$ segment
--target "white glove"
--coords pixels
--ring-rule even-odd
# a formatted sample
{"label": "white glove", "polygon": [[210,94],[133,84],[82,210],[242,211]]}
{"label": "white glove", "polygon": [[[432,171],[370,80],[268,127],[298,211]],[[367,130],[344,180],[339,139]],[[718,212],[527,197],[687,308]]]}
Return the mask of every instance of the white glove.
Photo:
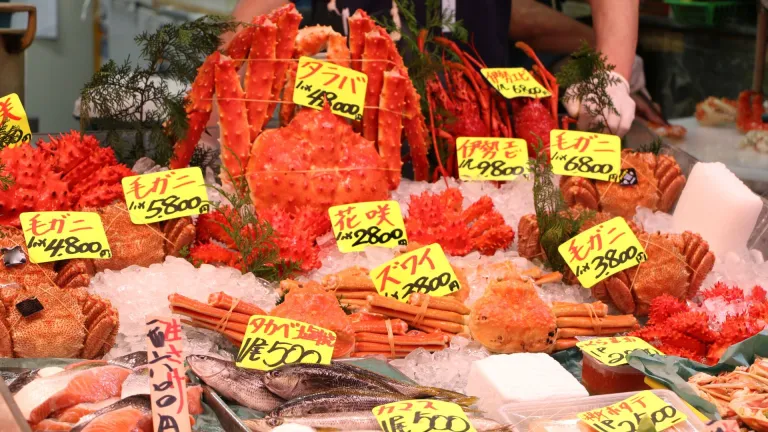
{"label": "white glove", "polygon": [[[589,101],[583,102],[575,98],[569,98],[565,103],[565,107],[570,116],[577,119],[577,127],[581,130],[588,130],[599,122],[604,122],[607,129],[602,132],[612,133],[619,136],[625,135],[629,130],[634,119],[635,113],[635,103],[630,96],[630,85],[621,75],[615,72],[611,72],[610,76],[617,79],[617,82],[606,89],[608,95],[612,101],[617,113],[610,109],[606,109],[603,115],[594,116],[589,113],[587,108],[595,105]],[[566,97],[574,91],[576,89],[570,89],[566,91]]]}

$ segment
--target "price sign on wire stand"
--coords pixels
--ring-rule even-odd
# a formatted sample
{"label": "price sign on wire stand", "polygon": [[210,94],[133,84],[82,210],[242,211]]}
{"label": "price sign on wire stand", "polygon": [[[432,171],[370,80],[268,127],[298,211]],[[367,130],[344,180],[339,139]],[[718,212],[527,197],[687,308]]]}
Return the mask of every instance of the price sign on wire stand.
{"label": "price sign on wire stand", "polygon": [[128,177],[122,179],[123,190],[131,220],[135,224],[147,224],[199,214],[208,213],[210,206],[202,172],[199,167],[192,167]]}
{"label": "price sign on wire stand", "polygon": [[26,113],[17,94],[14,93],[0,97],[0,128],[3,132],[0,135],[0,149],[8,147],[13,148],[31,142],[31,130]]}
{"label": "price sign on wire stand", "polygon": [[402,245],[408,245],[404,222],[398,201],[375,201],[360,203],[348,204],[330,207],[329,214],[332,224],[334,233],[339,250],[344,253],[361,251],[370,246],[393,248]]}
{"label": "price sign on wire stand", "polygon": [[178,318],[159,316],[146,316],[146,334],[148,365],[150,369],[150,396],[152,408],[153,428],[154,432],[168,431],[191,432],[190,418],[188,408],[184,362],[185,358],[182,354],[181,323]]}
{"label": "price sign on wire stand", "polygon": [[402,431],[419,432],[441,431],[446,432],[476,432],[460,405],[444,401],[419,399],[421,400],[408,400],[391,403],[374,407],[372,411],[383,432],[398,432]]}
{"label": "price sign on wire stand", "polygon": [[642,339],[635,337],[624,336],[622,337],[613,337],[595,338],[579,342],[576,344],[585,354],[589,355],[601,363],[608,366],[619,366],[627,364],[627,356],[632,352],[636,350],[640,350],[650,355],[665,355]]}
{"label": "price sign on wire stand", "polygon": [[330,364],[336,340],[336,334],[332,331],[306,323],[289,319],[269,316],[254,315],[250,319],[237,358],[237,366],[247,368],[268,371],[287,364],[305,363]]}
{"label": "price sign on wire stand", "polygon": [[367,76],[363,73],[341,66],[307,57],[300,57],[296,77],[293,96],[293,102],[299,105],[315,109],[322,109],[326,100],[334,114],[354,120],[362,120],[367,84]]}
{"label": "price sign on wire stand", "polygon": [[482,68],[481,72],[491,85],[507,99],[511,99],[520,97],[541,98],[551,96],[551,93],[544,87],[524,68]]}
{"label": "price sign on wire stand", "polygon": [[618,403],[605,407],[577,414],[580,419],[599,432],[630,431],[637,431],[644,416],[649,416],[655,429],[660,432],[686,420],[687,416],[660,398],[650,391],[642,391]]}
{"label": "price sign on wire stand", "polygon": [[112,256],[102,222],[99,214],[90,212],[28,212],[20,214],[20,219],[30,260],[34,263],[41,263],[78,258],[108,259]]}
{"label": "price sign on wire stand", "polygon": [[588,132],[559,130],[555,129],[550,132],[550,154],[553,173],[560,175],[574,176],[598,180],[618,182],[621,178],[621,141],[618,136]]}
{"label": "price sign on wire stand", "polygon": [[625,269],[638,265],[647,260],[647,256],[643,247],[628,225],[625,219],[621,217],[617,217],[589,229],[572,238],[558,247],[559,252],[584,287],[589,288],[601,281]]}
{"label": "price sign on wire stand", "polygon": [[440,245],[435,243],[416,250],[400,255],[372,270],[370,275],[377,290],[380,295],[394,298],[406,303],[412,293],[422,293],[434,296],[444,296],[457,291],[461,288],[458,280]]}
{"label": "price sign on wire stand", "polygon": [[456,141],[460,180],[498,180],[502,181],[511,180],[528,172],[528,150],[526,140],[517,138],[458,137]]}

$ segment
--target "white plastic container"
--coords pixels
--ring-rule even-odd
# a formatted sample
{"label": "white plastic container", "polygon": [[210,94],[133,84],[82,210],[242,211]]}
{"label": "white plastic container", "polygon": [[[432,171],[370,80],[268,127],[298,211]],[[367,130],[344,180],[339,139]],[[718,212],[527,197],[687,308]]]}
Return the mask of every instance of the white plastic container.
{"label": "white plastic container", "polygon": [[[505,424],[513,425],[521,432],[545,432],[578,431],[579,420],[576,414],[608,406],[626,399],[638,392],[622,393],[589,397],[576,399],[515,403],[505,405],[500,408],[498,414]],[[667,390],[651,390],[654,394],[687,416],[686,421],[664,431],[667,432],[685,432],[689,431],[693,432],[703,430],[705,425],[674,392]]]}

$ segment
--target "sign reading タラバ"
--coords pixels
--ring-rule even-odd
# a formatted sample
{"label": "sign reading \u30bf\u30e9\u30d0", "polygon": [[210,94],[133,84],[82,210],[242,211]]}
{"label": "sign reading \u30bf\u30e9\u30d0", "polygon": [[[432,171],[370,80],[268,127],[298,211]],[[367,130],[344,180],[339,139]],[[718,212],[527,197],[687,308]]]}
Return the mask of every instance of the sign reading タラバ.
{"label": "sign reading \u30bf\u30e9\u30d0", "polygon": [[518,176],[528,172],[528,150],[526,141],[518,138],[460,137],[456,139],[459,173],[461,180],[512,180]]}
{"label": "sign reading \u30bf\u30e9\u30d0", "polygon": [[394,248],[400,245],[407,245],[407,237],[400,207],[398,201],[377,201],[340,205],[329,208],[329,214],[332,224],[334,233],[339,250],[344,253],[361,251],[370,246]]}
{"label": "sign reading \u30bf\u30e9\u30d0", "polygon": [[510,99],[520,97],[542,98],[551,96],[551,93],[544,87],[524,68],[484,68],[480,71],[493,87],[502,94],[505,98]]}
{"label": "sign reading \u30bf\u30e9\u30d0", "polygon": [[620,181],[621,169],[621,141],[618,136],[588,132],[560,130],[554,129],[550,132],[550,153],[553,174],[572,176],[615,182]]}
{"label": "sign reading \u30bf\u30e9\u30d0", "polygon": [[237,366],[247,368],[268,371],[287,364],[304,363],[330,364],[337,335],[332,331],[306,323],[289,319],[269,316],[254,315],[250,319],[237,358]]}
{"label": "sign reading \u30bf\u30e9\u30d0", "polygon": [[461,407],[456,404],[444,401],[419,399],[400,401],[374,407],[372,411],[383,432],[430,432],[434,431],[451,432],[472,432],[476,431]]}
{"label": "sign reading \u30bf\u30e9\u30d0", "polygon": [[331,63],[302,56],[299,60],[293,95],[293,103],[319,110],[324,106],[324,99],[327,99],[333,113],[353,120],[361,120],[365,102],[365,98],[368,78],[364,73]]}
{"label": "sign reading \u30bf\u30e9\u30d0", "polygon": [[18,96],[15,92],[11,94],[0,97],[0,125],[5,129],[0,136],[0,149],[8,147],[13,148],[31,142],[31,131],[26,113]]}
{"label": "sign reading \u30bf\u30e9\u30d0", "polygon": [[181,321],[177,318],[158,316],[146,316],[146,334],[148,365],[149,366],[150,398],[152,407],[153,431],[158,432],[170,431],[181,432],[191,432],[186,386],[184,363],[185,358],[182,354]]}
{"label": "sign reading \u30bf\u30e9\u30d0", "polygon": [[460,290],[460,284],[440,245],[435,243],[416,250],[400,255],[372,270],[370,275],[377,290],[380,295],[394,298],[402,302],[406,302],[412,293],[422,293],[434,296],[444,296]]}
{"label": "sign reading \u30bf\u30e9\u30d0", "polygon": [[193,215],[207,213],[210,208],[205,182],[200,167],[192,167],[122,178],[122,185],[131,220],[135,224],[146,224]]}
{"label": "sign reading \u30bf\u30e9\u30d0", "polygon": [[42,263],[77,258],[97,258],[106,259],[112,256],[101,219],[97,213],[87,212],[61,212],[28,212],[20,214],[20,220],[31,262],[36,263]]}
{"label": "sign reading \u30bf\u30e9\u30d0", "polygon": [[644,416],[649,416],[655,429],[660,432],[686,420],[687,416],[660,398],[650,391],[642,391],[622,401],[604,408],[600,408],[577,414],[580,419],[599,432],[638,431],[640,423]]}
{"label": "sign reading \u30bf\u30e9\u30d0", "polygon": [[627,356],[635,350],[640,350],[650,355],[665,355],[645,341],[636,337],[624,336],[622,337],[613,337],[595,338],[579,342],[576,345],[585,353],[602,363],[608,366],[619,366],[627,364]]}
{"label": "sign reading \u30bf\u30e9\u30d0", "polygon": [[558,247],[559,252],[584,287],[589,288],[601,281],[621,271],[640,264],[648,259],[643,247],[628,225],[625,219],[621,217],[616,217],[589,229],[577,235]]}

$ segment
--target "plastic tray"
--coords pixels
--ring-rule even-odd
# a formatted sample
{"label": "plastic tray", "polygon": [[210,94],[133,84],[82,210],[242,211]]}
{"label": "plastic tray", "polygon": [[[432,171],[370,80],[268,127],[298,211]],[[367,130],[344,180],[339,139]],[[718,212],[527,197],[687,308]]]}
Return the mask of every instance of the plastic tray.
{"label": "plastic tray", "polygon": [[746,2],[738,0],[718,1],[674,0],[664,0],[672,9],[672,16],[675,21],[682,24],[698,26],[715,26],[723,24],[747,24],[755,15],[755,6],[754,2]]}
{"label": "plastic tray", "polygon": [[[637,392],[622,393],[567,400],[544,401],[508,404],[499,408],[499,416],[504,420],[504,424],[511,424],[521,432],[532,431],[550,432],[569,430],[577,430],[578,418],[576,414],[594,409],[608,406],[628,398]],[[654,394],[686,415],[687,421],[665,430],[669,432],[676,431],[680,432],[687,431],[693,432],[702,430],[706,427],[674,392],[667,390],[651,390]],[[547,421],[546,427],[540,423]],[[531,428],[539,426],[536,430]]]}

